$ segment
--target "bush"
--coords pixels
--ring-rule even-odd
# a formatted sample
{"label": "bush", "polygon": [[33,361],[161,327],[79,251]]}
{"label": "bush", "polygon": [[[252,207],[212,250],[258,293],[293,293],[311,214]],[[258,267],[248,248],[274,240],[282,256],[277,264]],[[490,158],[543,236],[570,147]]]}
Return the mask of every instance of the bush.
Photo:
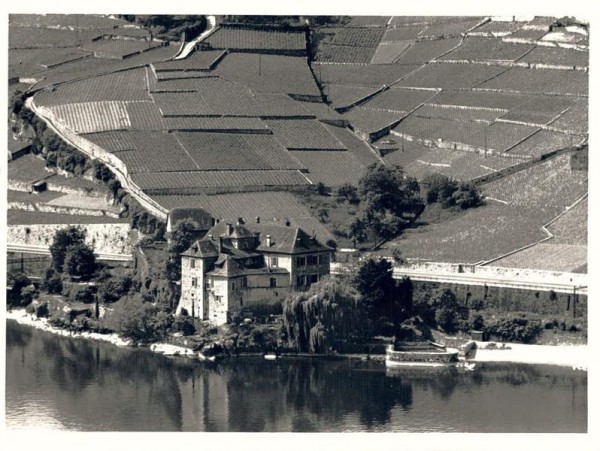
{"label": "bush", "polygon": [[481,331],[483,330],[485,326],[485,322],[482,316],[482,315],[477,314],[479,315],[475,315],[471,321],[471,329],[474,330]]}
{"label": "bush", "polygon": [[35,312],[37,317],[40,318],[44,318],[48,317],[49,313],[48,303],[46,302],[41,304],[37,307]]}
{"label": "bush", "polygon": [[184,336],[188,336],[196,334],[196,328],[193,322],[193,320],[186,315],[184,317],[183,315],[175,318],[172,325],[173,332],[181,332]]}
{"label": "bush", "polygon": [[121,278],[109,279],[102,283],[98,287],[98,296],[99,300],[105,303],[112,303],[117,301],[128,293],[134,288],[134,282],[131,276],[127,275]]}
{"label": "bush", "polygon": [[94,294],[95,290],[91,287],[86,287],[85,289],[77,291],[75,295],[75,299],[77,302],[90,303],[94,302],[95,298],[94,299]]}
{"label": "bush", "polygon": [[335,192],[337,202],[342,202],[347,201],[354,205],[355,205],[361,202],[358,196],[358,189],[354,186],[348,183],[346,183],[337,188],[336,193]]}
{"label": "bush", "polygon": [[121,336],[132,339],[137,342],[151,342],[163,339],[167,331],[171,326],[173,322],[173,317],[157,307],[147,303],[143,303],[140,298],[129,299],[119,304],[115,310],[119,319],[118,331]]}
{"label": "bush", "polygon": [[445,331],[449,333],[454,333],[457,329],[457,314],[456,309],[449,306],[445,306],[436,310],[435,315],[435,323]]}
{"label": "bush", "polygon": [[60,294],[63,289],[63,283],[61,278],[59,274],[53,269],[49,268],[46,272],[44,280],[42,287],[47,293],[52,294]]}
{"label": "bush", "polygon": [[18,276],[9,275],[7,282],[7,284],[13,286],[7,299],[7,305],[14,307],[23,307],[28,305],[33,300],[33,295],[29,295],[29,291],[23,291],[28,287],[32,286],[29,278],[25,275],[16,275]]}
{"label": "bush", "polygon": [[523,343],[533,343],[542,331],[543,329],[540,321],[529,321],[525,318],[521,317],[506,319],[501,320],[485,329],[489,334],[503,341]]}
{"label": "bush", "polygon": [[325,196],[327,193],[327,189],[325,185],[321,182],[320,181],[317,185],[317,193],[322,196]]}
{"label": "bush", "polygon": [[33,299],[37,297],[38,293],[38,292],[34,285],[32,284],[21,289],[20,297],[21,299],[21,305],[26,305],[30,304],[33,300]]}

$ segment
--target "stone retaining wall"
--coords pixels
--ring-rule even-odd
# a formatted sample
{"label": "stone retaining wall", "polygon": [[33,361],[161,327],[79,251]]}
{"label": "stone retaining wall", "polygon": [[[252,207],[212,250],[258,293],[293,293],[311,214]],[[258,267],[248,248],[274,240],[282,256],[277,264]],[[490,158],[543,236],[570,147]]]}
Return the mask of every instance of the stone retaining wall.
{"label": "stone retaining wall", "polygon": [[[106,223],[104,224],[81,224],[80,226],[87,231],[86,242],[93,248],[95,253],[100,254],[132,255],[132,247],[129,238],[129,223]],[[25,225],[12,225],[8,226],[7,244],[16,245],[42,247],[48,249],[52,243],[55,233],[59,230],[70,227],[66,224],[29,224]],[[76,226],[79,224],[72,224]]]}

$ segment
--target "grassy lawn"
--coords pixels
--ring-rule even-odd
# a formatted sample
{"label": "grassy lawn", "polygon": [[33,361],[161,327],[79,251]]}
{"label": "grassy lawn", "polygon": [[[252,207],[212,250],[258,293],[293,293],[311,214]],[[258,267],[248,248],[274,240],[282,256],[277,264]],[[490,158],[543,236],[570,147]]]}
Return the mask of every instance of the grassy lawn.
{"label": "grassy lawn", "polygon": [[[358,206],[345,202],[338,202],[335,197],[331,195],[303,194],[296,194],[296,198],[305,206],[309,209],[312,215],[320,220],[323,224],[334,236],[338,248],[350,248],[354,247],[353,241],[346,237],[339,235],[340,232],[346,233],[351,222],[353,222],[358,210]],[[359,248],[370,249],[375,243],[373,242],[357,243]],[[320,217],[320,211],[327,211],[327,216]]]}

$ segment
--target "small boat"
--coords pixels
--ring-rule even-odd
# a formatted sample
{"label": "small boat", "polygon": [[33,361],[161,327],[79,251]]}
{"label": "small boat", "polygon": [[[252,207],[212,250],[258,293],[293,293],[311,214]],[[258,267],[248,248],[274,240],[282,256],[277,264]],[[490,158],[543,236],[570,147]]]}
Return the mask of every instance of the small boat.
{"label": "small boat", "polygon": [[200,352],[198,354],[198,360],[208,362],[214,362],[222,359],[222,356],[220,355],[207,356]]}
{"label": "small boat", "polygon": [[265,361],[266,360],[275,360],[279,358],[280,357],[275,354],[272,353],[266,354],[264,356]]}
{"label": "small boat", "polygon": [[431,344],[412,343],[408,343],[400,346],[402,350],[395,350],[393,345],[389,345],[386,349],[386,367],[411,366],[455,366],[458,362],[458,358],[459,350],[451,348],[441,348],[437,346],[431,346]]}

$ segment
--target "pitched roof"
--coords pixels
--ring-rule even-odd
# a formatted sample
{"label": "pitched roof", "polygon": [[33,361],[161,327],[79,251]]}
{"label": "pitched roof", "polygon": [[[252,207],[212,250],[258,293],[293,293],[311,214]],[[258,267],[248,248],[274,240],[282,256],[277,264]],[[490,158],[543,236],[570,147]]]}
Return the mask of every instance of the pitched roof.
{"label": "pitched roof", "polygon": [[[222,221],[210,229],[203,240],[210,240],[209,236],[214,236],[232,238],[234,233],[244,233],[244,236],[259,235],[259,244],[255,251],[263,252],[284,253],[289,254],[316,251],[331,250],[314,239],[301,229],[296,227],[271,225],[256,223],[247,223],[242,226],[239,225],[233,226],[232,235],[227,235],[227,224]],[[270,236],[271,244],[267,247],[267,236]],[[240,232],[234,232],[237,227]]]}
{"label": "pitched roof", "polygon": [[210,240],[197,240],[185,252],[180,255],[185,256],[204,258],[211,257],[216,257],[219,255],[218,248],[215,243]]}

